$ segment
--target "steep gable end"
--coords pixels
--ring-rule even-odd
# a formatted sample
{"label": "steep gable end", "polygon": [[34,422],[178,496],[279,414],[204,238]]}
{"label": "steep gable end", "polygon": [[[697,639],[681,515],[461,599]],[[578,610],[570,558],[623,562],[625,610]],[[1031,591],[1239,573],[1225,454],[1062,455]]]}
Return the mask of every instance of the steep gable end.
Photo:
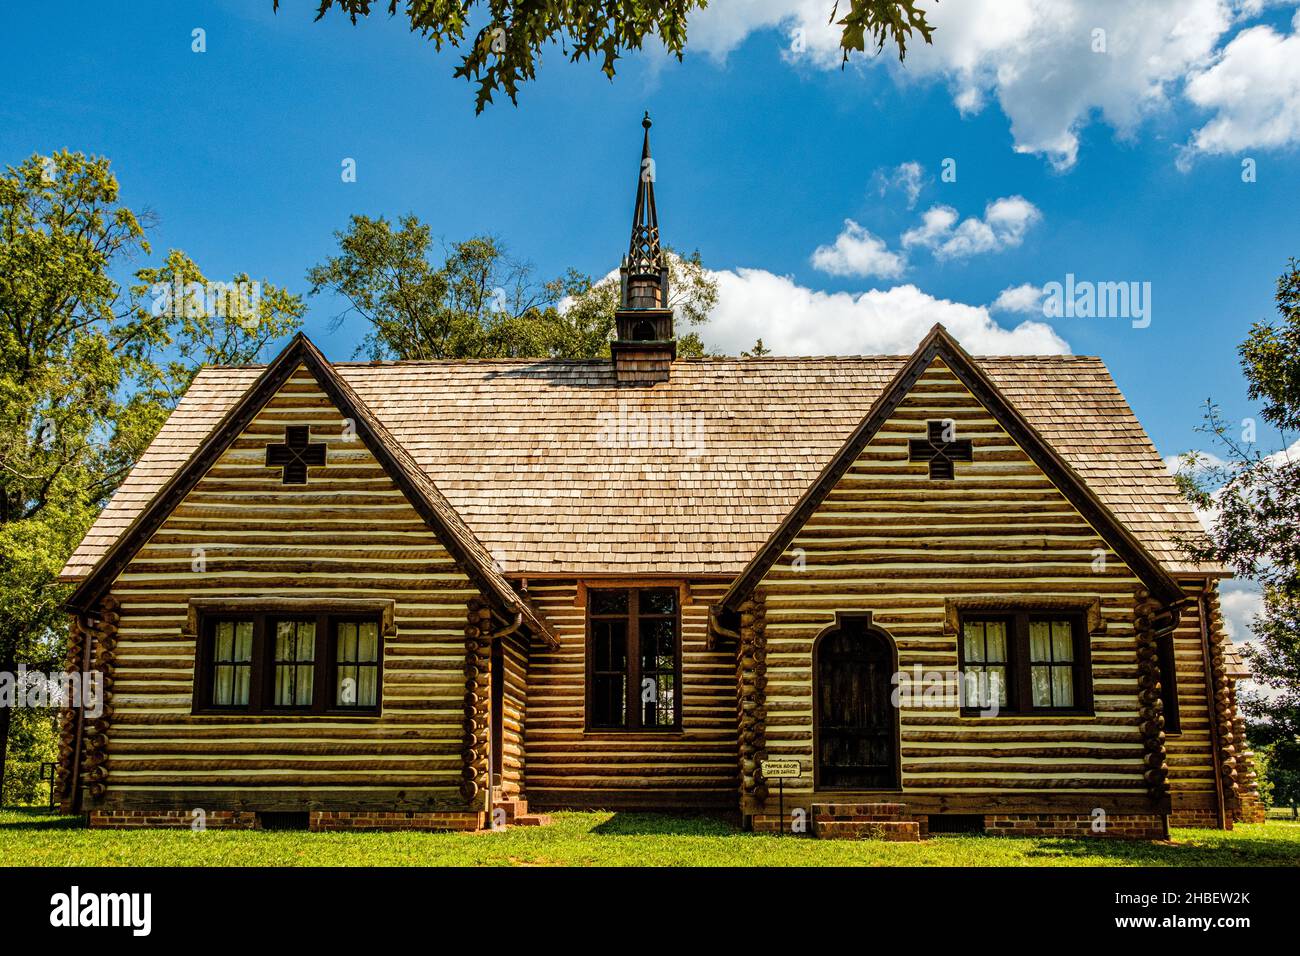
{"label": "steep gable end", "polygon": [[[192,507],[188,497],[217,464],[229,467],[232,453],[237,459],[240,478],[257,474],[262,481],[275,480],[275,493],[263,486],[262,504],[315,498],[310,486],[313,474],[332,469],[344,477],[358,454],[382,468],[380,483],[391,486],[399,506],[411,511],[432,530],[455,563],[504,618],[515,616],[541,639],[555,641],[549,629],[514,591],[481,544],[434,485],[308,339],[300,333],[264,371],[213,429],[198,449],[149,502],[129,528],[114,542],[67,602],[70,610],[85,612],[99,599],[177,509]],[[305,389],[318,414],[303,416],[300,409],[277,416],[274,405]],[[327,517],[359,503],[334,489],[317,502]]]}
{"label": "steep gable end", "polygon": [[[866,416],[729,589],[721,604],[733,612],[761,581],[880,434],[931,369],[940,367],[994,420],[1019,451],[1030,460],[1158,599],[1173,604],[1184,598],[1176,581],[1086,485],[1079,476],[1026,420],[941,325],[935,327],[885,389]],[[931,434],[927,419],[925,430],[907,436],[906,451],[916,470],[935,468],[925,460],[925,445],[934,453],[927,457],[939,459],[937,480],[942,482],[949,469],[959,476],[967,455],[974,453],[961,434],[952,435],[958,442],[945,448],[943,436]]]}

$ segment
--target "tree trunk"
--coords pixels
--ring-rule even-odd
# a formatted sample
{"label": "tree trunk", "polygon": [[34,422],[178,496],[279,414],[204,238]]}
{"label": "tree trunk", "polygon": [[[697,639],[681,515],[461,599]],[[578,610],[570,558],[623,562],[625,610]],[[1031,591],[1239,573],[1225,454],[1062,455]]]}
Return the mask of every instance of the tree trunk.
{"label": "tree trunk", "polygon": [[[5,776],[7,761],[7,746],[12,716],[12,707],[0,706],[0,793],[3,793],[3,784]],[[13,661],[7,659],[0,663],[0,672],[13,674],[16,669]]]}

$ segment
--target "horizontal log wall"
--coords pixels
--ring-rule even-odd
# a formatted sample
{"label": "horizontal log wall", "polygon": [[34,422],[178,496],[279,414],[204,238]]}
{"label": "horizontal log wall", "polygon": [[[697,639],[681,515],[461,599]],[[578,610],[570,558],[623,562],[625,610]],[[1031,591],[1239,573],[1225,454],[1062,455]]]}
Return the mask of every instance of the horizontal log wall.
{"label": "horizontal log wall", "polygon": [[1166,733],[1166,746],[1172,804],[1176,814],[1182,810],[1215,810],[1218,801],[1215,776],[1212,731],[1206,681],[1206,665],[1202,641],[1202,610],[1200,597],[1203,591],[1203,582],[1184,581],[1184,588],[1191,600],[1183,606],[1179,625],[1173,634],[1181,732],[1177,734]]}
{"label": "horizontal log wall", "polygon": [[[963,718],[955,707],[904,706],[901,710],[901,770],[903,794],[930,811],[1012,804],[1021,809],[1101,806],[1140,809],[1148,799],[1143,779],[1143,745],[1137,729],[1137,666],[1133,620],[1137,580],[1089,524],[940,361],[927,371],[759,585],[766,591],[767,682],[766,749],[770,759],[797,758],[804,772],[800,781],[786,780],[787,807],[811,801],[813,781],[812,653],[815,637],[834,623],[836,611],[867,611],[896,640],[901,670],[953,671],[958,667],[957,636],[944,634],[945,599],[1018,595],[1071,599],[1099,599],[1106,633],[1091,637],[1094,716]],[[927,420],[954,418],[958,437],[974,442],[974,463],[957,463],[954,481],[930,480],[926,465],[908,461],[908,439],[925,439]],[[1095,548],[1106,551],[1105,570],[1094,570]]]}
{"label": "horizontal log wall", "polygon": [[528,798],[531,807],[670,807],[682,809],[721,808],[735,810],[738,800],[735,648],[708,649],[708,607],[721,599],[726,583],[691,583],[691,601],[682,607],[682,733],[585,732],[586,607],[576,605],[578,590],[574,580],[530,581],[529,594],[559,634],[559,650],[531,649],[526,737]]}
{"label": "horizontal log wall", "polygon": [[[99,806],[192,806],[289,810],[364,807],[383,809],[436,810],[461,808],[466,603],[477,592],[437,539],[343,419],[304,368],[298,370],[178,507],[112,586],[121,607],[112,728],[108,743],[109,787]],[[182,634],[189,598],[313,597],[395,599],[396,636],[385,639],[381,717],[192,716],[195,643]],[[278,468],[265,467],[266,443],[283,441],[285,425],[309,425],[311,442],[327,442],[328,467],[313,469],[306,485],[282,485]],[[195,548],[201,548],[205,570],[194,571]]]}

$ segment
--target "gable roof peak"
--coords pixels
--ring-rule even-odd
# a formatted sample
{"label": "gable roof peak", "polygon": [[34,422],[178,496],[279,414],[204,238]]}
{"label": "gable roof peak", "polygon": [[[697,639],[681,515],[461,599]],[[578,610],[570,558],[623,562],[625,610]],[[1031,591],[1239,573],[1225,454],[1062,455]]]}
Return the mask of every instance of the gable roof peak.
{"label": "gable roof peak", "polygon": [[203,447],[157,492],[123,535],[107,550],[65,603],[68,610],[85,614],[111,586],[139,550],[273,396],[282,388],[300,365],[304,365],[336,408],[354,422],[357,436],[393,480],[465,574],[503,617],[517,616],[535,636],[554,646],[558,643],[552,631],[506,579],[502,569],[432,480],[354,389],[342,377],[305,333],[299,330],[273,360],[267,364],[205,439]]}
{"label": "gable roof peak", "polygon": [[763,578],[937,357],[941,358],[964,387],[974,396],[1159,600],[1171,605],[1183,600],[1183,591],[1169,572],[1113,513],[990,378],[978,360],[965,351],[941,323],[936,323],[898,370],[863,419],[732,584],[720,604],[733,612]]}

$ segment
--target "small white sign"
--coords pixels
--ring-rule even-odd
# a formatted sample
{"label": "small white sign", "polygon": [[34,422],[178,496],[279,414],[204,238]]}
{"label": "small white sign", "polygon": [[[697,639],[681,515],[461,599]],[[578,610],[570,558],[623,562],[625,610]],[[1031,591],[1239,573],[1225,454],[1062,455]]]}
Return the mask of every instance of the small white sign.
{"label": "small white sign", "polygon": [[760,768],[762,777],[769,779],[782,779],[797,778],[801,776],[801,769],[799,761],[790,759],[783,760],[767,760],[761,761]]}

